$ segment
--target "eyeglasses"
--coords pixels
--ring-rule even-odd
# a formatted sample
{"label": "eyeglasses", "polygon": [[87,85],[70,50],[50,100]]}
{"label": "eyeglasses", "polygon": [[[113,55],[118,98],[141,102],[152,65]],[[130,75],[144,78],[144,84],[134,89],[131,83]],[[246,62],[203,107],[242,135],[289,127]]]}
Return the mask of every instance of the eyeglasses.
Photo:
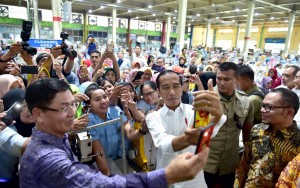
{"label": "eyeglasses", "polygon": [[129,74],[129,72],[122,72],[125,74]]}
{"label": "eyeglasses", "polygon": [[47,110],[63,113],[68,113],[71,108],[73,110],[78,108],[80,104],[79,102],[75,102],[70,105],[68,106],[63,107],[65,108],[59,109],[59,110],[46,107],[41,107],[43,106],[37,107],[45,110]]}
{"label": "eyeglasses", "polygon": [[234,114],[234,120],[236,124],[236,127],[240,129],[242,129],[243,128],[241,123],[240,122],[239,118],[237,114]]}
{"label": "eyeglasses", "polygon": [[282,106],[276,106],[268,104],[265,104],[263,103],[261,108],[265,110],[266,112],[270,112],[273,108],[288,108],[290,107]]}
{"label": "eyeglasses", "polygon": [[157,91],[154,90],[152,91],[151,91],[147,93],[143,93],[143,97],[146,98],[147,96],[151,96]]}

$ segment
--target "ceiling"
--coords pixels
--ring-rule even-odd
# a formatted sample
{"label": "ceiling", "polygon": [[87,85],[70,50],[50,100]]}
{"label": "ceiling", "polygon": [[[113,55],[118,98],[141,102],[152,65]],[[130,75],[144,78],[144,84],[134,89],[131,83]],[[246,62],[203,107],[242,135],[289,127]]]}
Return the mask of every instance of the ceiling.
{"label": "ceiling", "polygon": [[[179,4],[179,0],[109,0],[69,0],[72,4],[72,11],[78,13],[88,13],[98,15],[111,16],[113,7],[117,9],[117,17],[122,18],[127,18],[138,19],[148,21],[157,21],[161,22],[166,21],[167,15],[171,16],[173,24],[178,24]],[[186,25],[205,25],[209,20],[213,26],[217,25],[222,26],[245,25],[247,21],[249,0],[188,0],[187,16]],[[253,20],[253,25],[288,25],[289,13],[292,11],[296,12],[295,25],[300,25],[300,0],[256,0],[255,9],[255,14]],[[20,6],[26,6],[26,0],[1,0],[1,4]],[[38,3],[40,8],[45,9],[51,9],[51,0],[40,0]]]}

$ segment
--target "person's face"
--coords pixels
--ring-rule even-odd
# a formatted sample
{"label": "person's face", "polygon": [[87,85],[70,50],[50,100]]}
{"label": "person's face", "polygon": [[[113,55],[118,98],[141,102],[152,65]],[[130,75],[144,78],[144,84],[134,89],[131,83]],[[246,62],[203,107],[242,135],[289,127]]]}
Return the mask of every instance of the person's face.
{"label": "person's face", "polygon": [[158,59],[157,61],[156,59],[156,64],[162,67],[164,67],[165,63],[164,63],[163,59]]}
{"label": "person's face", "polygon": [[222,94],[230,96],[233,95],[235,88],[236,88],[237,80],[236,76],[234,74],[234,70],[223,71],[217,70],[217,76],[216,81],[219,92]]}
{"label": "person's face", "polygon": [[144,82],[147,81],[151,80],[152,75],[150,73],[146,72],[145,71],[142,77]]}
{"label": "person's face", "polygon": [[143,88],[143,98],[146,103],[151,105],[156,104],[157,104],[157,103],[159,99],[158,92],[150,87],[149,85],[145,85]]}
{"label": "person's face", "polygon": [[93,66],[96,66],[98,62],[99,64],[100,60],[100,55],[97,53],[93,53],[90,55],[90,59],[91,61]]}
{"label": "person's face", "polygon": [[280,93],[275,93],[271,92],[266,95],[262,103],[263,105],[267,105],[276,106],[273,108],[269,111],[262,107],[261,110],[262,122],[266,124],[270,124],[271,126],[277,130],[284,128],[279,126],[285,123],[283,122],[286,122],[287,111],[291,109],[289,108],[275,108],[278,107],[286,107],[282,101],[281,98],[282,98]]}
{"label": "person's face", "polygon": [[117,56],[118,56],[119,59],[123,59],[124,56],[122,52],[119,52]]}
{"label": "person's face", "polygon": [[273,70],[269,70],[268,76],[272,78],[274,75],[274,71]]}
{"label": "person's face", "polygon": [[154,57],[151,57],[150,60],[152,62],[154,62]]}
{"label": "person's face", "polygon": [[219,65],[215,63],[211,65],[214,67],[214,70],[212,71],[216,72],[218,68]]}
{"label": "person's face", "polygon": [[125,85],[124,88],[129,92],[132,99],[134,99],[134,91],[130,85]]}
{"label": "person's face", "polygon": [[106,79],[112,82],[113,83],[115,83],[115,78],[116,80],[115,75],[116,74],[112,71],[110,70],[106,73],[105,78]]}
{"label": "person's face", "polygon": [[25,85],[23,79],[19,76],[17,76],[17,78],[20,84],[22,89],[25,89]]}
{"label": "person's face", "polygon": [[[56,94],[50,105],[46,106],[46,108],[50,108],[56,110],[61,110],[59,111],[55,111],[42,109],[37,107],[37,109],[39,109],[37,113],[33,113],[38,127],[40,127],[46,132],[55,135],[59,137],[63,137],[65,133],[71,131],[74,120],[75,113],[76,109],[74,104],[75,100],[71,92],[72,91],[67,90],[63,91]],[[66,107],[70,107],[65,111],[61,111]]]}
{"label": "person's face", "polygon": [[[22,86],[19,81],[20,80],[17,80],[15,81],[11,84],[10,89],[11,90],[19,88],[22,88]],[[24,89],[24,88],[23,87],[23,89]]]}
{"label": "person's face", "polygon": [[47,74],[44,70],[40,72],[38,76],[38,79],[41,79],[48,78],[48,75]]}
{"label": "person's face", "polygon": [[124,81],[129,73],[129,70],[124,70],[122,74],[122,78]]}
{"label": "person's face", "polygon": [[296,89],[300,89],[300,72],[299,70],[296,74],[294,81],[295,87]]}
{"label": "person's face", "polygon": [[114,86],[109,82],[107,80],[103,86],[103,88],[104,88],[106,93],[107,93],[108,98],[110,98],[114,90]]}
{"label": "person's face", "polygon": [[181,100],[182,91],[180,83],[179,76],[174,73],[170,73],[172,74],[167,74],[160,77],[159,80],[160,84],[159,91],[159,95],[161,96],[167,107],[173,110],[175,110],[178,106],[180,104]]}
{"label": "person's face", "polygon": [[247,84],[249,81],[246,77],[242,76],[238,76],[237,83],[238,88],[242,91],[246,91],[247,89]]}
{"label": "person's face", "polygon": [[42,66],[47,59],[47,57],[43,57],[38,63],[39,66]]}
{"label": "person's face", "polygon": [[295,86],[294,82],[295,76],[293,74],[294,68],[292,67],[288,67],[290,68],[285,69],[282,74],[282,84],[286,86],[290,89],[294,88]]}
{"label": "person's face", "polygon": [[22,105],[22,110],[20,114],[20,118],[23,123],[28,124],[34,123],[35,121],[29,110],[27,105],[25,101]]}
{"label": "person's face", "polygon": [[180,59],[179,63],[182,64],[184,64],[184,59]]}
{"label": "person's face", "polygon": [[109,98],[108,96],[103,89],[99,89],[92,91],[90,101],[90,108],[92,111],[94,113],[98,115],[100,114],[102,115],[107,113],[109,105]]}
{"label": "person's face", "polygon": [[135,48],[135,52],[138,56],[141,52],[141,48],[138,46],[136,46]]}
{"label": "person's face", "polygon": [[271,81],[267,83],[265,87],[265,88],[270,89],[273,83],[273,81]]}
{"label": "person's face", "polygon": [[182,87],[182,91],[183,93],[187,93],[189,90],[189,81],[184,81]]}

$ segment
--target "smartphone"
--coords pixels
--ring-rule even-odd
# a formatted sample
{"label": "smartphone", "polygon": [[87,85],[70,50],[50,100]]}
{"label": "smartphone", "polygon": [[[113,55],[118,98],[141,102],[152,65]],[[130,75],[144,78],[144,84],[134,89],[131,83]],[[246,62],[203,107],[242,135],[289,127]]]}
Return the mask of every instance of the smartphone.
{"label": "smartphone", "polygon": [[158,71],[156,72],[160,72],[164,71],[164,67],[154,64],[153,64],[151,68],[153,70]]}
{"label": "smartphone", "polygon": [[20,74],[38,74],[38,66],[30,65],[22,65],[20,68]]}
{"label": "smartphone", "polygon": [[141,78],[144,73],[143,71],[138,71],[136,75],[132,81],[133,84],[136,80],[142,79]]}
{"label": "smartphone", "polygon": [[209,124],[210,119],[209,117],[209,113],[204,111],[194,111],[194,128],[205,127]]}
{"label": "smartphone", "polygon": [[210,140],[213,132],[214,126],[214,124],[212,123],[208,125],[208,126],[201,130],[200,135],[198,141],[197,148],[196,146],[195,154],[199,153],[204,149],[209,146]]}
{"label": "smartphone", "polygon": [[113,52],[114,45],[112,43],[108,43],[110,44],[107,44],[107,51],[112,52]]}
{"label": "smartphone", "polygon": [[21,104],[17,102],[15,102],[6,112],[6,114],[2,119],[3,122],[8,126],[12,123],[14,119],[16,119],[19,115],[21,111]]}

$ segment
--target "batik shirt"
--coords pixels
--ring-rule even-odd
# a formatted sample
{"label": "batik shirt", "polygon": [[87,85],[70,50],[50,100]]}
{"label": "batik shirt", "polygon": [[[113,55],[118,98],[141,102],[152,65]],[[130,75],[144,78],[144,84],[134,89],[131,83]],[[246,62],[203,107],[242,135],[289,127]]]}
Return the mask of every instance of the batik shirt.
{"label": "batik shirt", "polygon": [[266,124],[259,124],[255,125],[251,131],[250,140],[245,146],[245,151],[240,162],[240,164],[237,170],[235,183],[234,188],[244,187],[262,187],[266,188],[270,187],[274,187],[276,183],[281,172],[284,168],[293,158],[299,154],[300,150],[300,131],[297,126],[295,121],[291,126],[278,131],[273,130],[272,127]]}
{"label": "batik shirt", "polygon": [[276,185],[276,188],[296,188],[300,187],[300,154],[298,154],[286,167],[282,172],[280,176]]}

